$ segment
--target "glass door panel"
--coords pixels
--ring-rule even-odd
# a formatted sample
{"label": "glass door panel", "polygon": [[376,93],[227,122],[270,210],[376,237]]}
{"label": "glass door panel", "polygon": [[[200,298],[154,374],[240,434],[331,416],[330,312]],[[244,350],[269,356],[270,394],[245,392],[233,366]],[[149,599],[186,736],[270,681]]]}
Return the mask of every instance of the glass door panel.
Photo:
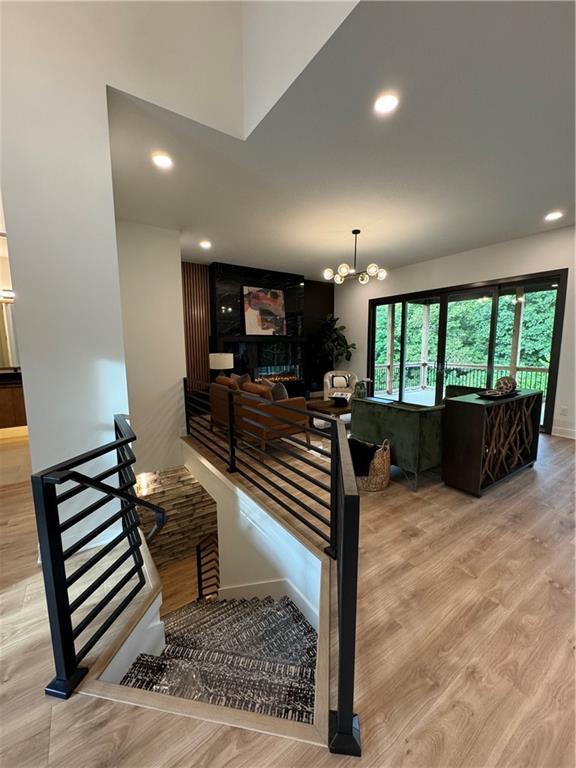
{"label": "glass door panel", "polygon": [[418,300],[407,301],[405,305],[406,309],[403,394],[402,398],[403,402],[425,405],[434,405],[438,356],[440,298],[427,298]]}
{"label": "glass door panel", "polygon": [[448,297],[444,379],[444,394],[448,385],[453,385],[486,389],[488,377],[488,357],[491,323],[492,301],[490,292],[471,291],[462,294]]}
{"label": "glass door panel", "polygon": [[400,359],[402,316],[402,303],[384,304],[376,307],[375,320],[375,360],[373,377],[374,381],[374,396],[398,401],[400,386]]}
{"label": "glass door panel", "polygon": [[494,365],[494,381],[503,376],[510,375],[516,379],[519,389],[542,390],[544,394],[541,421],[543,423],[552,350],[553,332],[556,308],[557,288],[555,284],[504,287],[500,289]]}
{"label": "glass door panel", "polygon": [[518,301],[515,288],[501,288],[498,300],[498,310],[495,342],[494,365],[494,382],[502,376],[510,374],[510,364],[512,353],[512,344],[515,322],[516,308]]}

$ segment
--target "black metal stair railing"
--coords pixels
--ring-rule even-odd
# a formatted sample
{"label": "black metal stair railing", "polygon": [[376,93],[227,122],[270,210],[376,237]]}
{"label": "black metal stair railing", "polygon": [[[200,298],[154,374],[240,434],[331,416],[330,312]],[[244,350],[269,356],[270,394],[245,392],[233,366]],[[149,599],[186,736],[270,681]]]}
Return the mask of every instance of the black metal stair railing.
{"label": "black metal stair railing", "polygon": [[[184,379],[184,397],[187,434],[224,463],[228,472],[238,474],[315,535],[322,544],[326,553],[336,561],[338,605],[338,677],[337,708],[331,712],[329,747],[332,752],[357,756],[361,754],[359,720],[354,711],[354,697],[359,520],[359,497],[345,427],[339,419],[304,407],[269,401],[250,393],[233,391],[218,384]],[[315,418],[327,424],[325,430],[316,426]]]}
{"label": "black metal stair railing", "polygon": [[198,599],[202,599],[218,595],[220,580],[219,566],[218,543],[217,537],[214,533],[201,539],[196,546],[197,591]]}
{"label": "black metal stair railing", "polygon": [[[155,523],[148,539],[164,524],[165,514],[162,508],[138,497],[132,492],[137,481],[132,469],[135,459],[131,444],[136,438],[126,416],[117,414],[114,418],[116,440],[33,475],[31,479],[56,674],[46,688],[46,694],[68,698],[88,670],[79,665],[146,584],[137,509],[142,508],[154,513]],[[62,505],[88,489],[98,492],[101,497],[62,520]],[[111,454],[115,454],[116,464],[92,476],[76,469]],[[62,537],[100,510],[98,524],[75,536],[69,533],[70,543],[65,546]],[[116,524],[121,524],[121,531],[112,533],[112,538],[89,554],[88,546]],[[79,618],[78,610],[106,584],[106,592]],[[76,641],[103,613],[105,617],[77,650]],[[72,558],[85,549],[88,556],[70,573],[66,570]],[[82,579],[82,591],[71,600],[70,589]],[[111,562],[95,576],[92,569],[108,557]],[[65,483],[73,483],[72,487],[59,493],[55,489]],[[109,505],[117,499],[121,507],[111,510]],[[118,486],[104,481],[116,477]],[[116,573],[120,578],[110,585],[110,580]],[[132,560],[132,565],[127,568],[124,564]],[[129,591],[119,597],[129,586]]]}

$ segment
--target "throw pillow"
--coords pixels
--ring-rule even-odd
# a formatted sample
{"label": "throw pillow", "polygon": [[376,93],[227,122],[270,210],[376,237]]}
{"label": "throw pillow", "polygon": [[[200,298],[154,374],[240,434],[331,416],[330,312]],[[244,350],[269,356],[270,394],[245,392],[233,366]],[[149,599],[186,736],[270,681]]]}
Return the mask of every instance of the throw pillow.
{"label": "throw pillow", "polygon": [[276,401],[288,399],[289,397],[287,390],[285,386],[282,382],[273,382],[267,379],[263,378],[262,383],[269,387],[271,391],[273,401]]}
{"label": "throw pillow", "polygon": [[348,387],[348,376],[344,375],[334,375],[332,378],[332,387],[339,389]]}
{"label": "throw pillow", "polygon": [[229,377],[236,381],[239,389],[242,389],[244,385],[251,382],[251,377],[249,373],[242,374],[242,375],[231,373]]}
{"label": "throw pillow", "polygon": [[238,390],[239,388],[235,380],[231,378],[224,376],[219,376],[215,378],[215,383],[220,385],[225,386],[234,391]]}
{"label": "throw pillow", "polygon": [[255,383],[251,382],[244,385],[243,391],[249,394],[253,394],[268,400],[273,401],[272,392],[271,388],[263,384]]}

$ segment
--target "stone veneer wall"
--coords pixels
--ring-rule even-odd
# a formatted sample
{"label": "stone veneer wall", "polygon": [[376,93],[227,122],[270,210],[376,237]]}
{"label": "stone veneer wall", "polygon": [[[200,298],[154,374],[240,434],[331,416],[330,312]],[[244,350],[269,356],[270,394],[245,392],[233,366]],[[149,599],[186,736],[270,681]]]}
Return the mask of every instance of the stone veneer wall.
{"label": "stone veneer wall", "polygon": [[[215,501],[205,490],[194,476],[183,465],[158,472],[139,475],[136,491],[138,495],[164,508],[166,512],[166,524],[149,544],[151,554],[157,566],[193,555],[196,544],[207,535],[217,534],[217,514]],[[143,531],[146,534],[152,524],[151,514],[144,510],[139,513]]]}

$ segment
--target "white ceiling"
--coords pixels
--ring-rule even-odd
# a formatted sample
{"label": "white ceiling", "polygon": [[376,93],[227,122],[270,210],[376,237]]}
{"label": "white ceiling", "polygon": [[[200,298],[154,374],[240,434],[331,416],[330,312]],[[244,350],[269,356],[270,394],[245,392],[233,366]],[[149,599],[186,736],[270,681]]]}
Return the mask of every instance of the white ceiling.
{"label": "white ceiling", "polygon": [[[324,267],[350,257],[353,243],[351,228],[360,227],[359,263],[373,260],[392,268],[523,236],[574,222],[574,72],[573,4],[562,2],[432,2],[368,2],[359,4],[245,142],[114,90],[109,93],[109,108],[116,217],[181,230],[183,258],[194,261],[218,261],[283,269],[319,278]],[[371,109],[376,94],[390,88],[400,92],[400,110],[387,120],[376,119]],[[164,148],[176,163],[170,173],[159,172],[150,162],[150,151]],[[543,223],[543,215],[552,208],[566,209],[566,217],[554,225]],[[211,252],[201,251],[197,242],[206,237],[214,243]]]}

